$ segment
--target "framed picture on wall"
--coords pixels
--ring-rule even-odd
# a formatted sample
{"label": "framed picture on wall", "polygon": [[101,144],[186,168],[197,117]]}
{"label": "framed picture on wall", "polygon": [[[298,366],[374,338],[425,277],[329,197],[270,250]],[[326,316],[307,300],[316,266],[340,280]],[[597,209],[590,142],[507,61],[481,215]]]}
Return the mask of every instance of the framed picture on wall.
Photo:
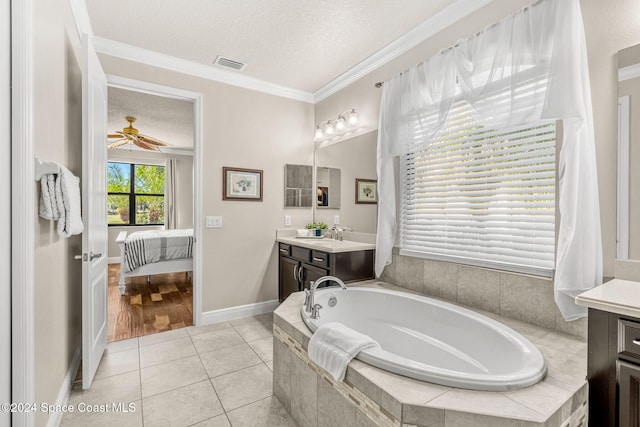
{"label": "framed picture on wall", "polygon": [[377,195],[377,180],[366,179],[356,178],[356,190],[355,204],[376,204],[378,200]]}
{"label": "framed picture on wall", "polygon": [[264,199],[262,195],[263,189],[262,170],[237,168],[233,167],[223,167],[223,200],[261,201]]}

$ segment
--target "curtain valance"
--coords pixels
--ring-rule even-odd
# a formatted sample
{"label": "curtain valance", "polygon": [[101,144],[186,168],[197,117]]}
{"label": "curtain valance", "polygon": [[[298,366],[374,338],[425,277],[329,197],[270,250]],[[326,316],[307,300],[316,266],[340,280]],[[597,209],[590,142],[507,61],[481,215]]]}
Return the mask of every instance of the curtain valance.
{"label": "curtain valance", "polygon": [[[558,158],[559,230],[556,253],[555,290],[556,301],[565,319],[570,320],[586,315],[586,310],[574,304],[574,296],[602,282],[602,253],[592,108],[585,38],[579,0],[541,0],[490,26],[474,37],[464,40],[385,82],[382,94],[377,154],[378,187],[379,191],[376,270],[378,277],[391,261],[392,248],[396,238],[396,187],[393,158],[416,151],[428,141],[439,136],[455,101],[463,98],[470,106],[475,119],[484,126],[505,127],[546,119],[563,120],[562,147]],[[526,90],[529,95],[524,99],[518,94]],[[530,94],[533,87],[535,94],[532,103]]]}

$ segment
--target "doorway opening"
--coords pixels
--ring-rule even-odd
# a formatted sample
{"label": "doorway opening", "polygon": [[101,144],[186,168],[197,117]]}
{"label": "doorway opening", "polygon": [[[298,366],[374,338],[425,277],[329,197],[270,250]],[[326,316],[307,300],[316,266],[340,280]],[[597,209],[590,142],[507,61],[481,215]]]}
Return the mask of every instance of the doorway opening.
{"label": "doorway opening", "polygon": [[[108,266],[108,343],[199,324],[201,310],[198,261],[198,220],[195,215],[199,201],[199,131],[200,95],[180,90],[114,76],[107,76],[109,84],[108,95],[108,124],[110,149],[108,153],[107,170]],[[132,117],[137,134],[146,137],[139,145],[129,137]],[[131,240],[141,242],[142,252],[132,256]],[[149,141],[159,141],[171,145],[160,145],[159,151],[149,146]]]}

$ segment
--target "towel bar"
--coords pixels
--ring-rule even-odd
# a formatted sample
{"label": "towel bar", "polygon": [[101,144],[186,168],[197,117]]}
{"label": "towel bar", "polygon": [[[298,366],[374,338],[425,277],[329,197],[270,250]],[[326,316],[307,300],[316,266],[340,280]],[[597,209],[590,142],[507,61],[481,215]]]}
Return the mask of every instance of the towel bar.
{"label": "towel bar", "polygon": [[59,165],[57,163],[49,162],[44,162],[36,157],[34,163],[35,180],[38,181],[42,178],[43,175],[52,174],[58,174],[60,171]]}

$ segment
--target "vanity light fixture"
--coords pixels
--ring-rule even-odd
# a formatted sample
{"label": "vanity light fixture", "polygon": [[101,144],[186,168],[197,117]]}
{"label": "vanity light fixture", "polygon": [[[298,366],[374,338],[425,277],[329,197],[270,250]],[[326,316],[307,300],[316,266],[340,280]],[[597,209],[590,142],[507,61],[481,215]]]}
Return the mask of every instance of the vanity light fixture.
{"label": "vanity light fixture", "polygon": [[342,111],[335,120],[326,120],[316,125],[315,134],[315,140],[320,140],[333,137],[335,135],[339,135],[345,132],[349,128],[355,127],[359,122],[359,116],[356,109]]}

